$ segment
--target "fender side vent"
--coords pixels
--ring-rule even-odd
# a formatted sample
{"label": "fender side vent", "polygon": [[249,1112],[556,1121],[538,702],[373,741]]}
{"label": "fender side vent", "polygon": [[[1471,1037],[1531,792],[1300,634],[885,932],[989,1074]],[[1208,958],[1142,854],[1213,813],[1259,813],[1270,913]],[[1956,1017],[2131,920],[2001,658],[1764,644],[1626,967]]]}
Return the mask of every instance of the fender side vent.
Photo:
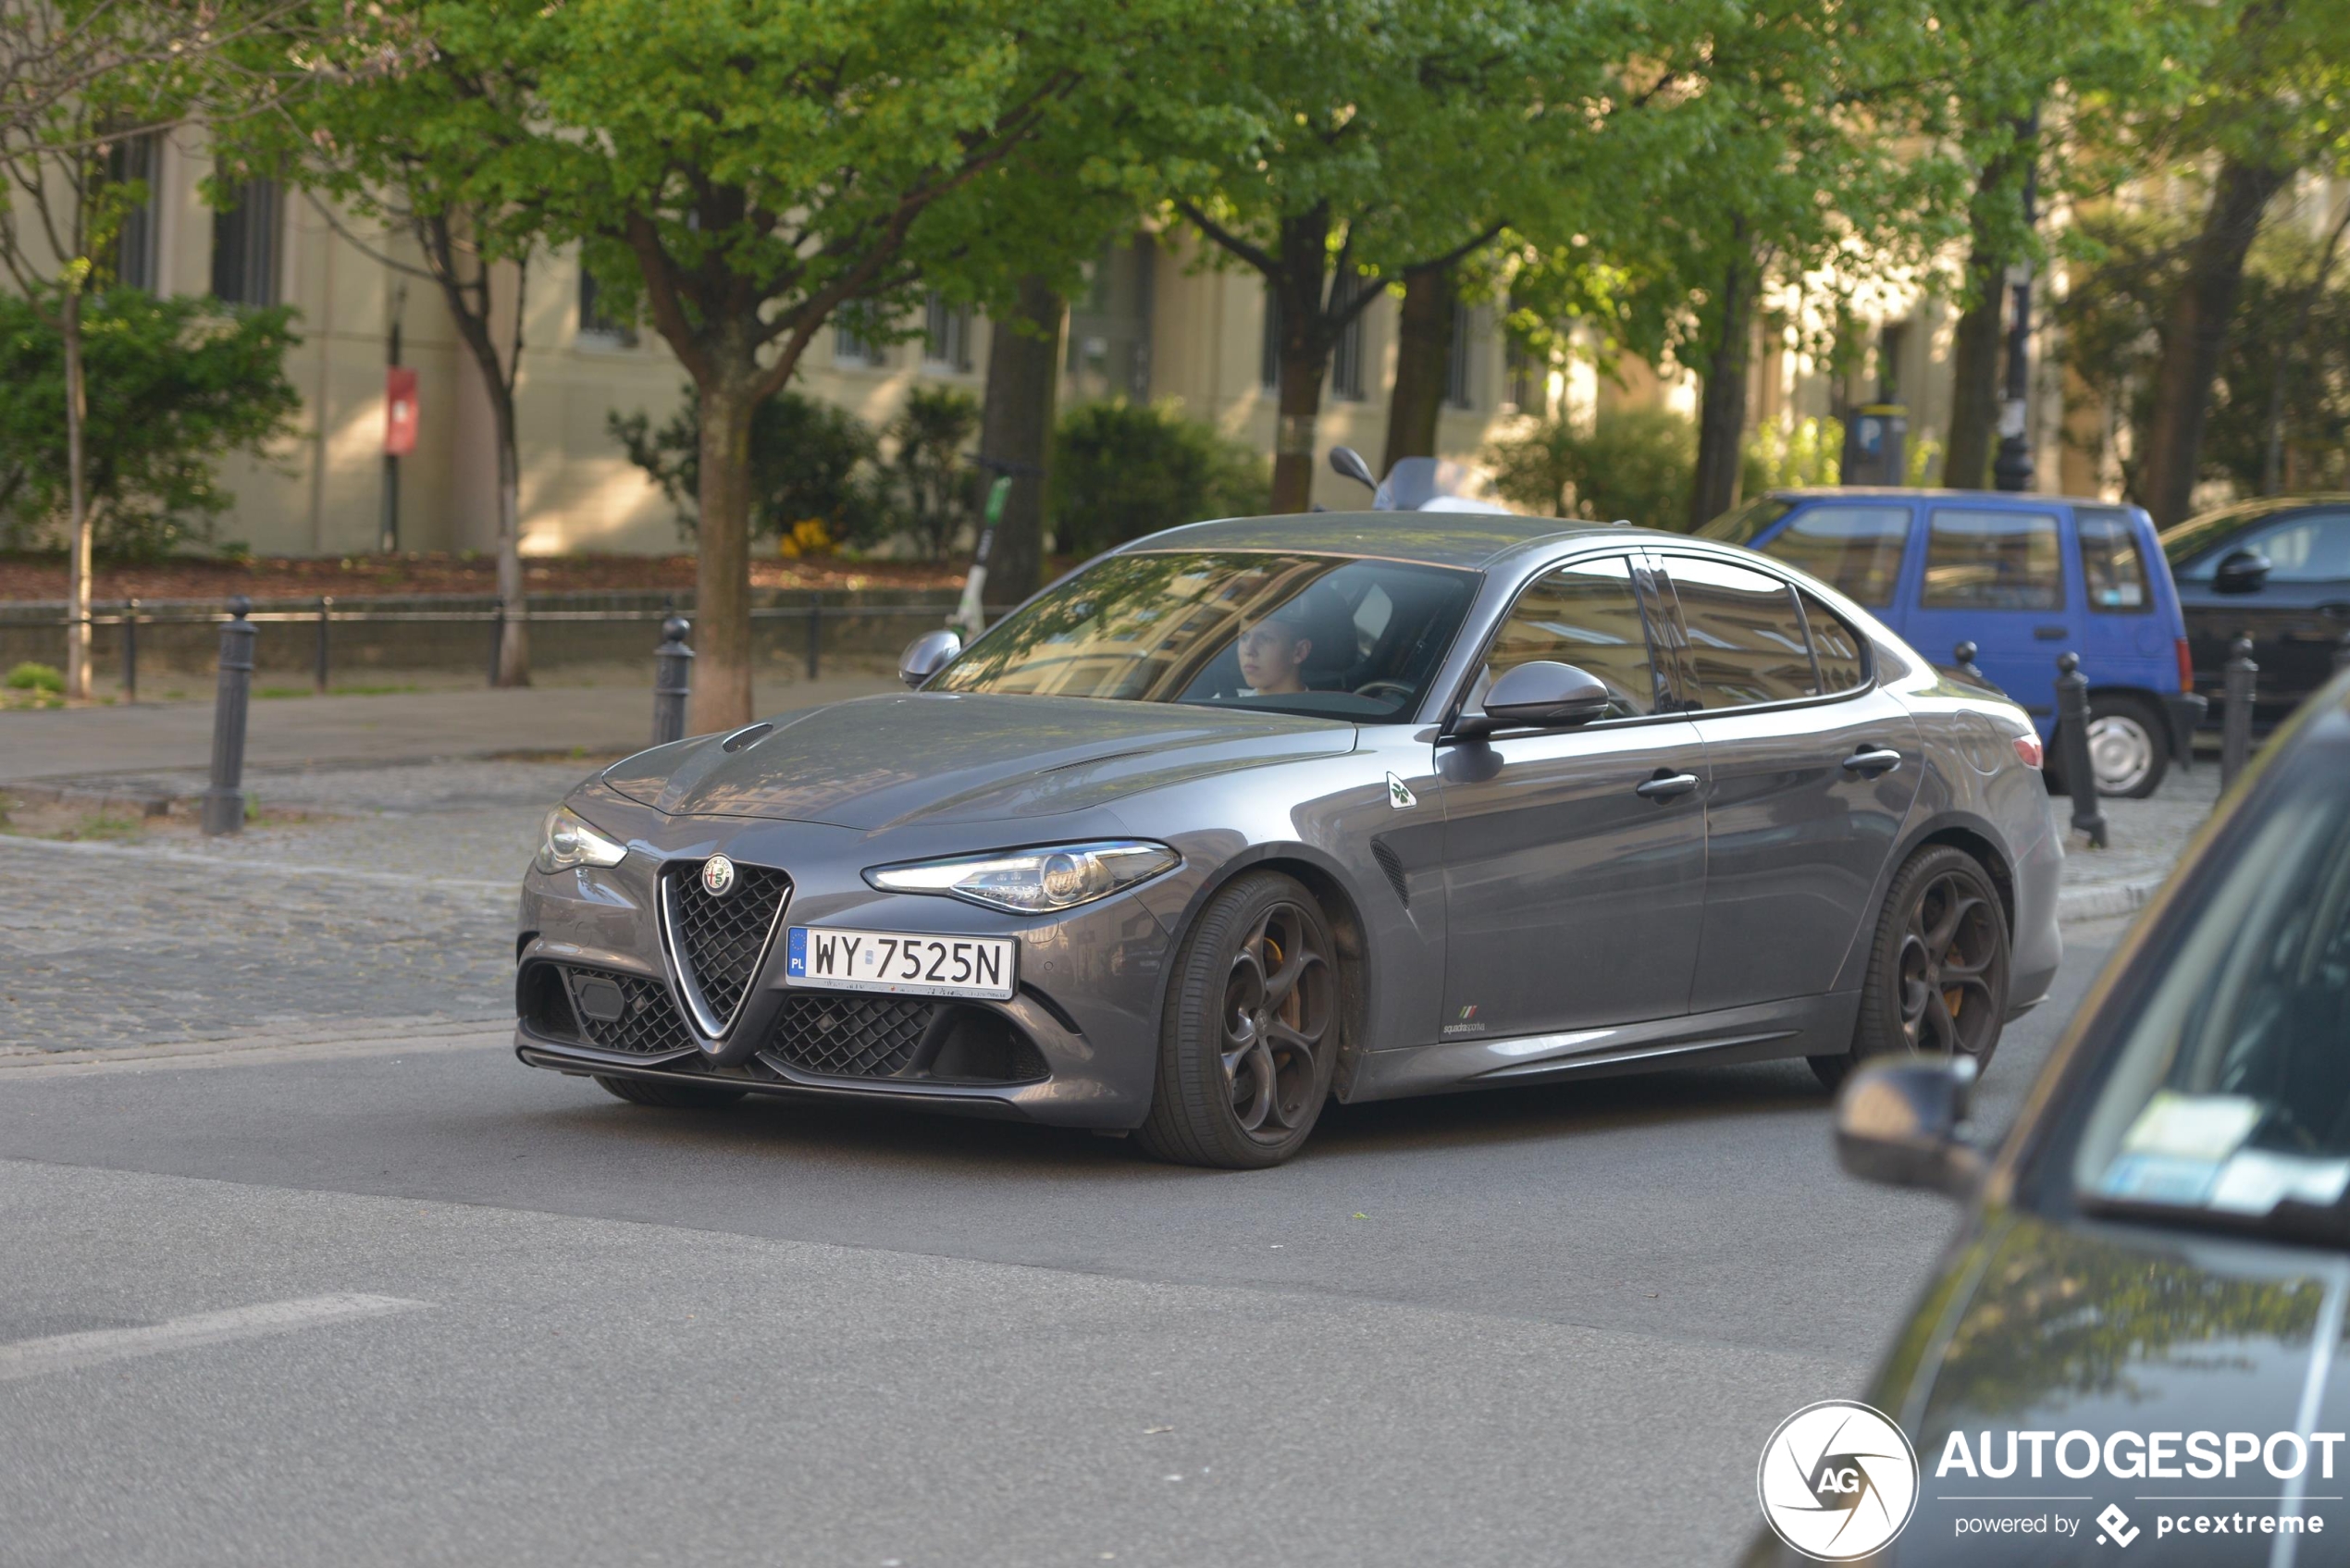
{"label": "fender side vent", "polygon": [[1408,909],[1410,899],[1406,874],[1399,856],[1383,838],[1374,838],[1372,842],[1372,854],[1401,903]]}

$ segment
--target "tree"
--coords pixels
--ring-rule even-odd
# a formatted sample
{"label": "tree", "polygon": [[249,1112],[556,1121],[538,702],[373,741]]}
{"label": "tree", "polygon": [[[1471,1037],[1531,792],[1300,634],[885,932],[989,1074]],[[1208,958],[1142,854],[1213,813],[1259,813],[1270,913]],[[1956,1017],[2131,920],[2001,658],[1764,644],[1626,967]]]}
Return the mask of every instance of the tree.
{"label": "tree", "polygon": [[982,462],[1012,477],[988,563],[989,588],[1008,603],[1023,599],[1040,586],[1045,494],[1061,357],[1061,337],[1065,302],[1045,276],[1029,272],[1016,281],[1012,300],[993,315],[980,446]]}
{"label": "tree", "polygon": [[[192,298],[157,299],[140,290],[114,287],[88,294],[80,314],[82,366],[89,395],[81,428],[86,461],[79,473],[84,530],[94,556],[136,562],[161,559],[188,537],[203,536],[233,499],[216,483],[216,462],[231,451],[261,454],[290,433],[301,401],[284,372],[284,356],[296,342],[287,307],[247,312]],[[61,302],[0,293],[0,537],[17,545],[43,541],[70,508],[72,475],[63,407],[67,357]]]}
{"label": "tree", "polygon": [[72,701],[90,698],[92,537],[88,508],[86,419],[89,415],[81,322],[88,294],[106,282],[110,252],[124,215],[147,198],[143,181],[111,179],[110,155],[118,142],[174,125],[200,103],[224,104],[229,80],[249,103],[280,96],[301,75],[278,59],[249,76],[228,66],[228,47],[258,35],[278,33],[291,6],[282,0],[28,0],[0,10],[0,172],[6,181],[0,201],[0,266],[59,340],[69,599],[66,694]]}
{"label": "tree", "polygon": [[[890,533],[893,520],[882,493],[879,441],[874,432],[851,412],[788,389],[759,406],[751,429],[748,529],[753,537],[791,538],[798,525],[814,520],[835,543],[866,547]],[[699,532],[700,437],[697,406],[690,384],[681,389],[681,408],[658,428],[644,412],[609,414],[608,430],[676,509],[681,532],[689,537]]]}
{"label": "tree", "polygon": [[[1169,161],[1173,207],[1224,259],[1263,278],[1277,344],[1278,416],[1271,505],[1278,511],[1303,511],[1309,502],[1317,418],[1330,359],[1342,336],[1391,278],[1421,281],[1415,323],[1430,310],[1453,308],[1443,274],[1497,237],[1516,209],[1553,201],[1562,187],[1552,150],[1588,130],[1605,95],[1617,41],[1602,30],[1603,12],[1523,0],[1331,0],[1309,6],[1267,2],[1227,10],[1224,25],[1166,94],[1183,154]],[[1424,424],[1429,417],[1422,344],[1408,413]]]}

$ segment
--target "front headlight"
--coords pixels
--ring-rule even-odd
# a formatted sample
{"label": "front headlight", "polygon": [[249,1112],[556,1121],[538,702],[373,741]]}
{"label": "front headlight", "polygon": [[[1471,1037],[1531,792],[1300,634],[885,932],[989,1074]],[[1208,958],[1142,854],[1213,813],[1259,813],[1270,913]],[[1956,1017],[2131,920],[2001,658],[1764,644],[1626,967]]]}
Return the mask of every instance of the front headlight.
{"label": "front headlight", "polygon": [[583,865],[608,867],[619,864],[626,855],[626,847],[603,835],[568,808],[558,806],[545,819],[541,843],[535,860],[540,871],[552,872]]}
{"label": "front headlight", "polygon": [[870,884],[884,891],[952,895],[989,907],[1024,914],[1057,911],[1090,902],[1164,873],[1181,864],[1181,857],[1167,846],[1143,841],[1109,841],[967,857],[868,870],[864,874]]}

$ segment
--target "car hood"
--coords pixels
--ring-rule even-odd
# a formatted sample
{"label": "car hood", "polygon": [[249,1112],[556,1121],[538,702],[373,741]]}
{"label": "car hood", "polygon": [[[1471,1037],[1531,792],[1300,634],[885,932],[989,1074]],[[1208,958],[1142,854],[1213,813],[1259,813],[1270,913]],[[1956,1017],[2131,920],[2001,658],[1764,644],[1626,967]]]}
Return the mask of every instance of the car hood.
{"label": "car hood", "polygon": [[921,821],[995,820],[1055,814],[1094,807],[1135,792],[1241,769],[1351,751],[1357,741],[1354,724],[1322,719],[1178,705],[1043,697],[912,693],[832,704],[776,722],[775,731],[731,754],[712,736],[688,747],[658,748],[616,764],[600,776],[607,787],[665,813],[765,818],[816,822],[869,831]]}

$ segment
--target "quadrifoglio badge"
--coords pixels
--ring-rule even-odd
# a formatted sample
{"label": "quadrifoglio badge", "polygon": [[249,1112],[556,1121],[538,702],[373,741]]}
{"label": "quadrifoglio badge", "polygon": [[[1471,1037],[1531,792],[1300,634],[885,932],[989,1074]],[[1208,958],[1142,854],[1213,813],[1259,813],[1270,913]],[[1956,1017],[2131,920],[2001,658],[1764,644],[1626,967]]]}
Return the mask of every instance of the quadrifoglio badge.
{"label": "quadrifoglio badge", "polygon": [[1907,1434],[1883,1412],[1855,1401],[1825,1401],[1798,1410],[1772,1432],[1757,1470],[1758,1499],[1769,1527],[1789,1549],[1814,1561],[1836,1562],[1865,1558],[1888,1546],[1923,1512],[1931,1533],[1960,1541],[2021,1536],[2122,1551],[2145,1538],[2323,1536],[2328,1520],[2310,1505],[2340,1498],[2336,1462],[2350,1462],[2340,1432],[1955,1430],[1947,1434],[1926,1475]]}

